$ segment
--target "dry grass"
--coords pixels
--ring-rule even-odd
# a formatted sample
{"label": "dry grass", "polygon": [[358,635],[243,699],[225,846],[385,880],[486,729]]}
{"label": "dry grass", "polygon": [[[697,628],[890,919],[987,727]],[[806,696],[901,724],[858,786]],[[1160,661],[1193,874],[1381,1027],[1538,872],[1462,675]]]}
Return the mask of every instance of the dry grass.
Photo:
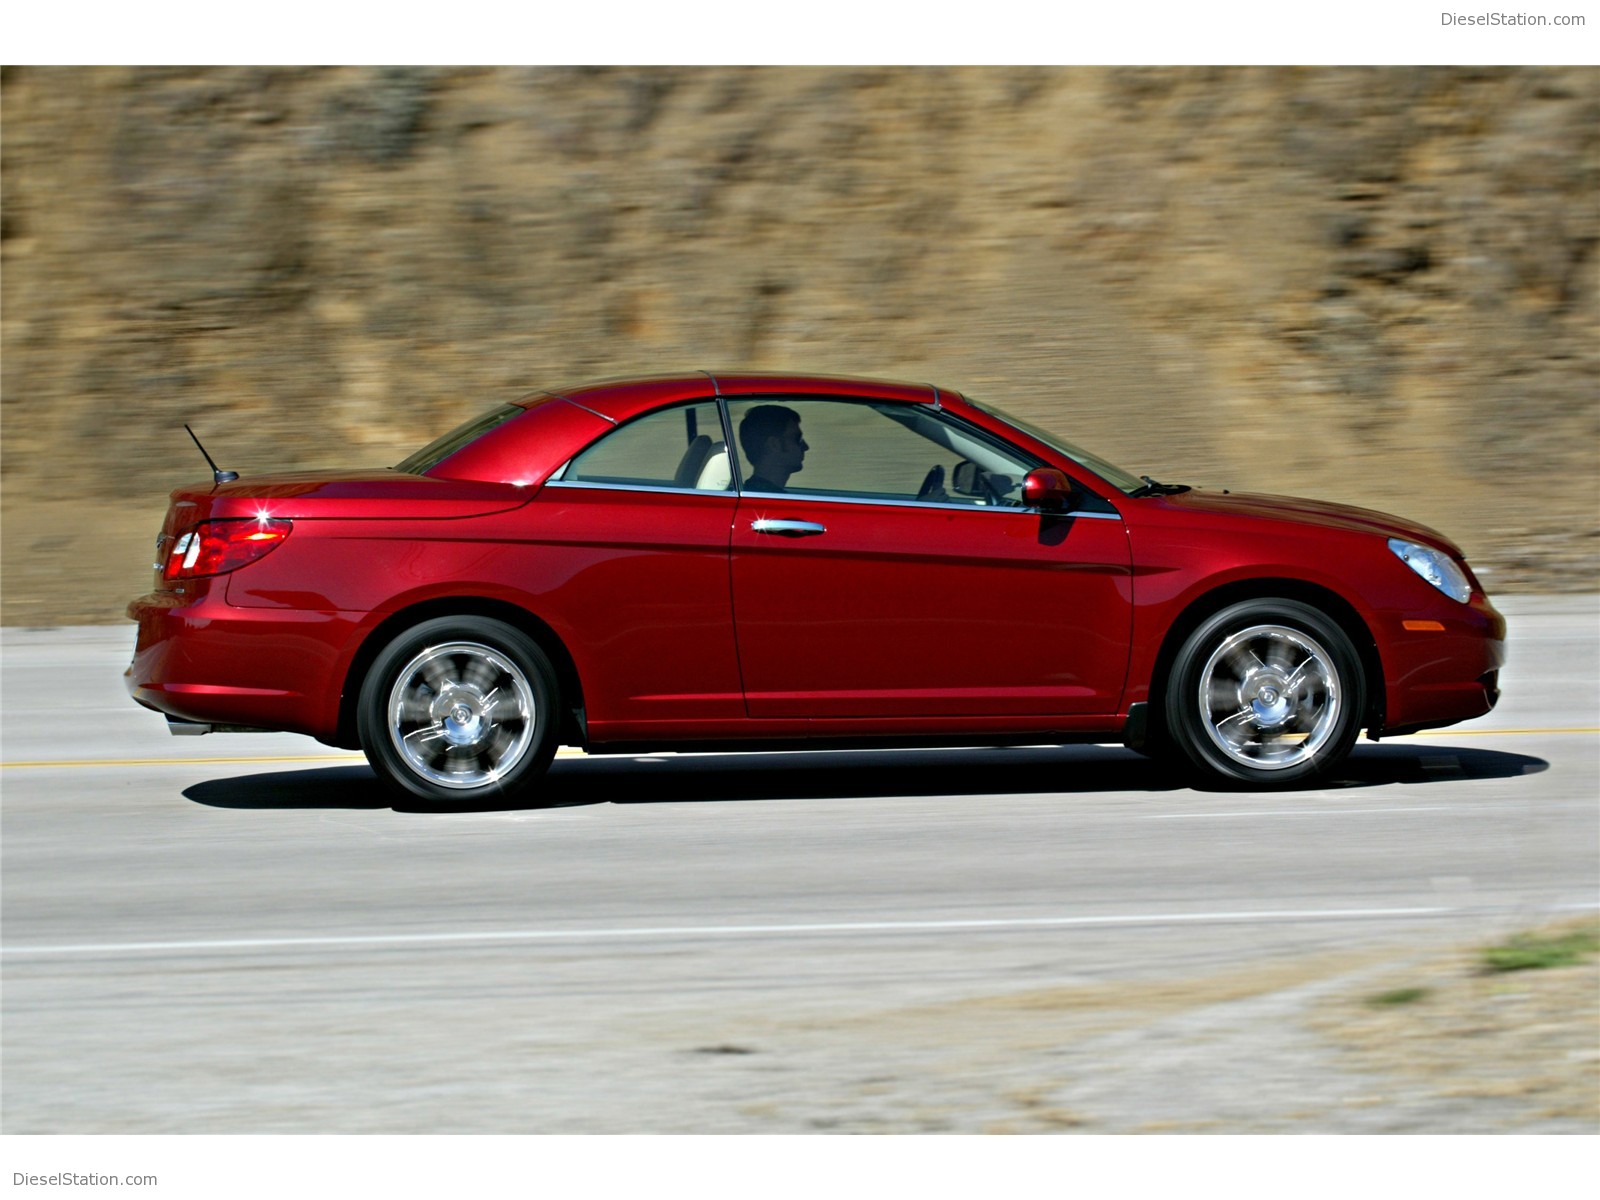
{"label": "dry grass", "polygon": [[[1584,918],[1528,932],[1495,946],[1464,949],[1432,957],[1326,1002],[1314,1016],[1314,1026],[1349,1052],[1366,1069],[1399,1075],[1447,1097],[1520,1098],[1528,1102],[1531,1116],[1577,1118],[1594,1122],[1600,1133],[1600,958],[1595,954],[1600,921]],[[1373,998],[1413,989],[1423,993],[1408,1003],[1374,1004]],[[1502,965],[1515,956],[1517,961],[1541,960],[1543,967],[1511,970]]]}

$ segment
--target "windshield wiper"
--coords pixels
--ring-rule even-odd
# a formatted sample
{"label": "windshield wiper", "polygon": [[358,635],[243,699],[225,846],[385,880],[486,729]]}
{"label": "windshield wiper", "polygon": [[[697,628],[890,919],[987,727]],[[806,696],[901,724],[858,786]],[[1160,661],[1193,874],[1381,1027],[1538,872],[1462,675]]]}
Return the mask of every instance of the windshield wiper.
{"label": "windshield wiper", "polygon": [[1143,486],[1135,489],[1128,494],[1132,497],[1140,497],[1152,495],[1168,495],[1179,494],[1192,490],[1191,485],[1161,483],[1146,475],[1139,476],[1144,482]]}

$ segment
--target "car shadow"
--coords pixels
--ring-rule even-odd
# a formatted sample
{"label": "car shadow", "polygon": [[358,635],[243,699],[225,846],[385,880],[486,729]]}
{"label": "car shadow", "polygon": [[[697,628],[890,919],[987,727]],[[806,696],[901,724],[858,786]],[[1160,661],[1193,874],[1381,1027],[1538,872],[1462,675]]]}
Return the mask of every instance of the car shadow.
{"label": "car shadow", "polygon": [[[199,805],[236,809],[391,809],[410,812],[509,811],[605,804],[695,803],[923,796],[1063,794],[1178,791],[1193,787],[1181,772],[1121,748],[1095,746],[970,749],[571,757],[557,758],[534,798],[507,799],[504,803],[476,803],[469,808],[398,801],[365,764],[271,772],[205,781],[187,788],[182,795]],[[1315,786],[1324,789],[1513,778],[1547,770],[1549,763],[1525,755],[1463,747],[1406,745],[1359,746],[1332,779]]]}
{"label": "car shadow", "polygon": [[1366,787],[1396,784],[1422,784],[1508,778],[1541,773],[1549,769],[1550,763],[1537,757],[1471,747],[1404,744],[1360,745],[1322,787]]}

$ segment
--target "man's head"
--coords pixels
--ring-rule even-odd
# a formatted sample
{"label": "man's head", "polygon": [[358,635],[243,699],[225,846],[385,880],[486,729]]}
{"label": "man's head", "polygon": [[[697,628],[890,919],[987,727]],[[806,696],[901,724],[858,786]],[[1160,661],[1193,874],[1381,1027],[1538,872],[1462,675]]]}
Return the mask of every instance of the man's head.
{"label": "man's head", "polygon": [[768,404],[755,406],[747,412],[740,423],[739,442],[753,473],[780,486],[785,485],[789,477],[802,469],[804,454],[809,448],[801,435],[799,414],[793,409],[779,405]]}

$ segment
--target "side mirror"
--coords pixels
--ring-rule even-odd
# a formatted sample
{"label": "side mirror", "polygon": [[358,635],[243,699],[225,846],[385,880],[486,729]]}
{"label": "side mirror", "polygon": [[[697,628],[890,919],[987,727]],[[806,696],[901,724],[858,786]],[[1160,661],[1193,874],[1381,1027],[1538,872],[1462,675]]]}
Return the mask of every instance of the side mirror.
{"label": "side mirror", "polygon": [[977,464],[969,460],[963,460],[955,466],[952,476],[952,489],[959,495],[974,497],[982,497],[988,494],[983,484],[981,471]]}
{"label": "side mirror", "polygon": [[1039,468],[1027,473],[1022,484],[1022,502],[1024,507],[1036,508],[1046,512],[1059,512],[1067,510],[1072,506],[1073,488],[1072,482],[1064,472],[1054,468]]}

